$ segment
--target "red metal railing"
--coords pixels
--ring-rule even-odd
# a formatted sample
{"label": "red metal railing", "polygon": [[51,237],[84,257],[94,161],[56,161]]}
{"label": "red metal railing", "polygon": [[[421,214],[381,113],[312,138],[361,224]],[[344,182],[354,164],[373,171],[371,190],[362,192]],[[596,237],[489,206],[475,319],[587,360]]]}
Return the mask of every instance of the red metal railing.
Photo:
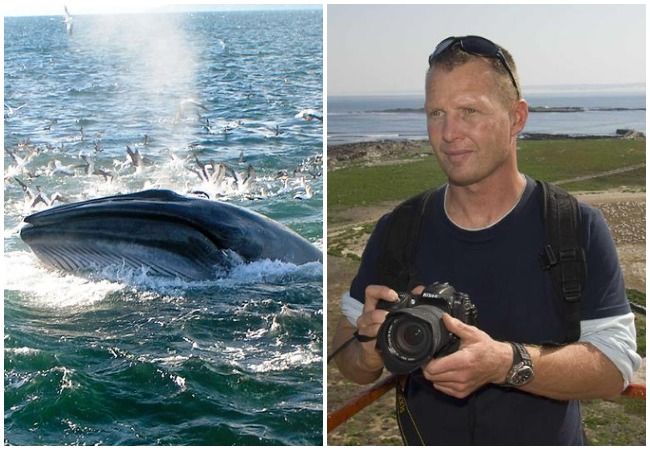
{"label": "red metal railing", "polygon": [[[398,381],[398,376],[392,375],[379,381],[378,383],[367,389],[362,391],[352,399],[336,410],[328,414],[327,432],[330,432],[359,412],[380,398],[387,392],[394,388]],[[645,401],[646,395],[646,386],[639,384],[630,384],[621,395],[623,396],[640,398]]]}

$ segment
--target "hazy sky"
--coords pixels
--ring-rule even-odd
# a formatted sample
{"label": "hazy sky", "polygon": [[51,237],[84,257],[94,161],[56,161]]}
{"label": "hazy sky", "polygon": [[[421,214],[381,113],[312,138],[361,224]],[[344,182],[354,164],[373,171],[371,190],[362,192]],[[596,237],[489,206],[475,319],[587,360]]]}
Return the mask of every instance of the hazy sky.
{"label": "hazy sky", "polygon": [[105,14],[157,12],[200,10],[237,10],[248,9],[303,8],[308,6],[312,8],[322,8],[319,0],[307,0],[301,2],[308,5],[283,5],[273,0],[265,0],[261,2],[244,2],[247,4],[238,3],[231,0],[230,4],[226,2],[217,0],[75,0],[55,1],[51,0],[2,0],[0,7],[5,16],[63,15],[64,5],[68,7],[69,11],[72,15],[95,14]]}
{"label": "hazy sky", "polygon": [[452,5],[327,5],[327,61],[328,95],[371,93],[422,92],[428,56],[439,41],[451,35],[479,34],[497,42],[513,54],[524,89],[540,85],[645,83],[645,5]]}

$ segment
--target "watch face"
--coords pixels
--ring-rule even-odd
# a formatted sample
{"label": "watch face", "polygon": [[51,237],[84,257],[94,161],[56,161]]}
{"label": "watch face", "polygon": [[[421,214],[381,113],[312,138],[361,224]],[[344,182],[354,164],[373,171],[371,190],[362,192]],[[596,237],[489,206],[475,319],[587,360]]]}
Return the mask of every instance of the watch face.
{"label": "watch face", "polygon": [[522,366],[513,374],[511,384],[516,386],[520,386],[532,380],[534,373],[531,367],[527,366]]}

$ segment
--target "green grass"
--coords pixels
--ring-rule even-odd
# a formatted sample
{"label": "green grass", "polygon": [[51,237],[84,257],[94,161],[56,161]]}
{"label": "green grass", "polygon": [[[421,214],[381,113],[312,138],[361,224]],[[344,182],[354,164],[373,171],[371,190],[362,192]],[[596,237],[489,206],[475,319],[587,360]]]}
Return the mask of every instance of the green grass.
{"label": "green grass", "polygon": [[591,179],[582,181],[562,184],[562,188],[571,191],[603,191],[609,189],[613,186],[617,186],[629,191],[641,191],[645,192],[645,168],[638,168],[624,173],[614,174]]}
{"label": "green grass", "polygon": [[435,162],[433,157],[419,161],[402,164],[365,167],[350,167],[328,173],[328,208],[342,208],[372,205],[385,201],[393,201],[402,200],[431,187],[445,182],[446,178]]}
{"label": "green grass", "polygon": [[646,298],[645,293],[639,291],[635,289],[627,289],[626,292],[628,298],[631,302],[644,306],[646,305]]}
{"label": "green grass", "polygon": [[345,229],[334,239],[330,240],[328,245],[327,252],[330,255],[350,258],[350,259],[359,261],[360,259],[358,255],[346,251],[348,248],[350,243],[361,238],[366,238],[373,231],[375,224],[374,222]]}
{"label": "green grass", "polygon": [[582,402],[582,413],[589,445],[645,445],[645,401],[637,398],[620,397],[612,401],[596,400]]}
{"label": "green grass", "polygon": [[[611,170],[645,162],[645,140],[597,139],[563,140],[519,141],[519,166],[521,171],[532,177],[549,181],[557,181]],[[374,205],[384,202],[403,200],[428,188],[442,184],[447,180],[432,156],[419,161],[367,167],[347,167],[328,173],[328,209],[334,211],[353,207]],[[641,169],[621,174],[565,185],[569,190],[602,190],[623,185],[643,189],[645,185],[645,170]]]}
{"label": "green grass", "polygon": [[519,166],[522,171],[536,178],[552,181],[565,179],[642,163],[645,161],[645,140],[597,139],[579,140],[520,141],[519,160]]}

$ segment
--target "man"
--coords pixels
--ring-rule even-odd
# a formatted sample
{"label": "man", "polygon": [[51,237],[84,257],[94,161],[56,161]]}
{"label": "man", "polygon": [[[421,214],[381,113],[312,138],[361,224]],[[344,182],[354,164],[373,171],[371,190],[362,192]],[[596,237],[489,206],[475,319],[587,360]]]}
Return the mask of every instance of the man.
{"label": "man", "polygon": [[[580,337],[577,342],[551,346],[546,343],[562,341],[565,330],[563,310],[559,308],[550,276],[540,268],[539,255],[545,241],[540,186],[518,171],[516,139],[527,121],[528,103],[522,99],[513,59],[506,50],[479,36],[443,39],[429,58],[425,106],[429,139],[436,159],[449,181],[431,195],[415,244],[412,281],[417,281],[416,293],[436,281],[448,282],[459,291],[467,293],[478,310],[478,328],[446,315],[442,317],[446,328],[460,338],[460,350],[433,360],[409,375],[403,387],[405,402],[399,409],[410,422],[399,426],[408,444],[556,445],[584,443],[578,399],[616,397],[625,387],[641,362],[636,352],[634,320],[628,304],[614,244],[600,211],[580,203],[582,246],[586,252],[587,276],[580,306]],[[357,333],[357,337],[335,357],[338,367],[347,378],[359,383],[371,383],[382,374],[384,362],[373,341],[388,312],[376,308],[378,300],[396,301],[398,293],[381,278],[379,262],[390,215],[379,221],[365,249],[360,269],[343,304],[343,314],[334,339],[335,349]]]}

